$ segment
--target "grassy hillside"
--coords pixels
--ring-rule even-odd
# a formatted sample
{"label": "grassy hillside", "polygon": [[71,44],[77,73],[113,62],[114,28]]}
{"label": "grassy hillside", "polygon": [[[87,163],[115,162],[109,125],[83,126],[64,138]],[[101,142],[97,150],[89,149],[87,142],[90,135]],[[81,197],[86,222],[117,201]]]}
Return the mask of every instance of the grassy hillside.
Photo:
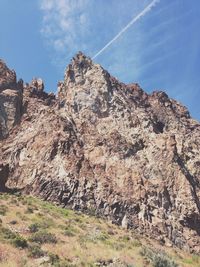
{"label": "grassy hillside", "polygon": [[149,240],[139,237],[131,231],[125,230],[104,220],[70,210],[64,209],[32,197],[6,194],[0,194],[0,267],[24,267],[47,266],[63,267],[74,266],[87,266],[134,267],[173,267],[177,266],[190,267],[200,267],[200,257],[194,255],[190,255],[176,249],[162,247],[158,244]]}

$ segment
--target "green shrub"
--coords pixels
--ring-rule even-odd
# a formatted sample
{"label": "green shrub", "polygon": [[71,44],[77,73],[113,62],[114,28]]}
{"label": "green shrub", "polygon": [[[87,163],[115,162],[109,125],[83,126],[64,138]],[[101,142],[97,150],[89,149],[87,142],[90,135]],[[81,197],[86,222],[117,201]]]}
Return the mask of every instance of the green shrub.
{"label": "green shrub", "polygon": [[140,241],[136,239],[132,241],[131,242],[131,246],[134,247],[140,247],[142,245]]}
{"label": "green shrub", "polygon": [[49,218],[43,219],[44,218],[40,219],[42,218],[37,218],[35,223],[33,223],[28,227],[30,232],[33,233],[38,232],[40,230],[49,228],[54,226],[55,224],[53,219]]}
{"label": "green shrub", "polygon": [[30,246],[29,244],[28,251],[28,256],[33,258],[37,258],[42,257],[46,254],[45,253],[38,244],[31,244]]}
{"label": "green shrub", "polygon": [[17,224],[17,221],[15,220],[11,220],[13,221],[8,222],[13,225]]}
{"label": "green shrub", "polygon": [[125,235],[121,237],[119,237],[119,241],[120,240],[124,242],[129,242],[130,241],[130,237],[126,235]]}
{"label": "green shrub", "polygon": [[[51,253],[48,254],[49,258],[48,264],[49,262],[51,266],[56,267],[76,267],[76,265],[71,264],[67,261],[60,259],[58,255]],[[86,265],[82,265],[80,266],[84,266]]]}
{"label": "green shrub", "polygon": [[12,242],[15,247],[24,248],[28,247],[28,244],[26,239],[21,236],[16,236],[12,241]]}
{"label": "green shrub", "polygon": [[16,198],[12,198],[10,201],[10,204],[12,204],[16,206],[19,206],[18,200]]}
{"label": "green shrub", "polygon": [[140,254],[143,256],[148,258],[152,263],[153,267],[178,267],[178,264],[176,263],[171,259],[163,252],[157,251],[152,250],[145,247],[141,250]]}
{"label": "green shrub", "polygon": [[41,231],[43,230],[39,231],[35,233],[31,236],[30,241],[33,242],[41,244],[48,243],[56,243],[57,241],[56,236],[53,234],[46,231]]}
{"label": "green shrub", "polygon": [[9,196],[7,193],[0,193],[0,199],[6,200],[10,197]]}
{"label": "green shrub", "polygon": [[107,235],[115,235],[115,231],[114,233],[113,229],[108,229],[107,233],[109,234]]}
{"label": "green shrub", "polygon": [[27,240],[18,234],[17,234],[13,232],[9,229],[4,227],[0,227],[0,238],[5,239],[3,240],[7,240],[16,247],[22,248],[26,248],[28,245]]}
{"label": "green shrub", "polygon": [[49,258],[49,263],[54,266],[59,264],[60,260],[59,256],[55,254],[51,253],[48,254]]}
{"label": "green shrub", "polygon": [[79,232],[78,230],[71,225],[68,225],[65,229],[63,234],[70,237],[75,236],[75,234]]}
{"label": "green shrub", "polygon": [[54,220],[52,218],[48,218],[44,217],[38,224],[39,224],[40,228],[44,228],[45,229],[51,227],[53,227],[55,224]]}
{"label": "green shrub", "polygon": [[21,212],[17,211],[16,213],[16,217],[17,215],[20,219],[22,215]]}
{"label": "green shrub", "polygon": [[193,262],[198,263],[200,263],[200,255],[193,254],[192,257]]}
{"label": "green shrub", "polygon": [[13,232],[9,229],[4,227],[0,227],[0,235],[1,235],[3,239],[9,239],[7,240],[13,239],[17,237],[17,234]]}
{"label": "green shrub", "polygon": [[156,267],[178,267],[178,264],[177,264],[165,255],[163,254],[158,253],[160,254],[154,255],[153,262],[153,266]]}
{"label": "green shrub", "polygon": [[107,242],[107,244],[113,248],[115,250],[119,251],[125,248],[125,244],[121,242]]}
{"label": "green shrub", "polygon": [[45,214],[44,214],[40,212],[39,213],[38,211],[37,216],[41,218],[45,218]]}
{"label": "green shrub", "polygon": [[0,215],[5,216],[8,211],[8,207],[4,205],[1,205],[0,208]]}
{"label": "green shrub", "polygon": [[69,229],[66,229],[63,234],[66,236],[71,237],[75,236],[75,232],[74,234],[73,230]]}
{"label": "green shrub", "polygon": [[38,232],[40,227],[41,226],[37,223],[34,223],[32,224],[28,227],[30,232],[33,233]]}
{"label": "green shrub", "polygon": [[87,229],[87,225],[85,223],[81,223],[77,226],[83,230],[86,230]]}
{"label": "green shrub", "polygon": [[96,214],[96,209],[93,207],[89,208],[88,207],[87,211],[86,211],[89,216],[95,216]]}
{"label": "green shrub", "polygon": [[20,218],[21,220],[26,221],[28,220],[28,217],[27,217],[23,214],[20,212],[16,212],[16,216]]}
{"label": "green shrub", "polygon": [[34,213],[34,212],[33,208],[29,206],[28,208],[27,206],[27,208],[25,212],[25,213],[30,214],[30,213]]}

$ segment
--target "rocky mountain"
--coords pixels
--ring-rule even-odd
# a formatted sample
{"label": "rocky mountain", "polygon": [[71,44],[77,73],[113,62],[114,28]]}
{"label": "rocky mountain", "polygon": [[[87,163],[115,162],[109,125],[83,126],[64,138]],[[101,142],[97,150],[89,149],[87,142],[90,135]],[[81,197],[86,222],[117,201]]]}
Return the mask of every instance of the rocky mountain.
{"label": "rocky mountain", "polygon": [[57,96],[45,93],[42,79],[35,79],[29,84],[24,84],[22,80],[17,82],[15,72],[8,69],[3,61],[0,62],[0,190],[18,189],[25,193],[34,195],[63,206],[86,212],[92,212],[126,228],[132,228],[139,233],[151,237],[168,246],[174,245],[189,251],[200,252],[200,124],[191,118],[187,109],[175,100],[169,98],[165,92],[156,91],[149,95],[142,90],[138,84],[125,85],[113,77],[104,69],[82,53],[78,53],[72,60],[65,72],[64,81],[59,82]]}
{"label": "rocky mountain", "polygon": [[23,83],[21,79],[18,83],[16,80],[16,75],[14,71],[9,70],[5,64],[1,59],[0,62],[0,139],[7,137],[8,135],[9,130],[11,130],[13,126],[14,126],[20,122],[20,118],[22,114],[23,100],[22,89],[23,91]]}

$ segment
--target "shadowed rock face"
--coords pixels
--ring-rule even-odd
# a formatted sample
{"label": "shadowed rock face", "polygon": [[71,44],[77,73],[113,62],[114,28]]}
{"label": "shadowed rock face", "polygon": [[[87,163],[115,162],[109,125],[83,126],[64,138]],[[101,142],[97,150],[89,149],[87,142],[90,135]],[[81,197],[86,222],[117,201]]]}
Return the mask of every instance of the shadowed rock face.
{"label": "shadowed rock face", "polygon": [[15,71],[9,69],[4,62],[5,61],[0,60],[0,92],[1,92],[6,89],[16,89],[16,75]]}
{"label": "shadowed rock face", "polygon": [[23,81],[21,81],[17,82],[16,78],[16,74],[15,72],[8,69],[8,68],[2,60],[0,60],[0,140],[8,136],[9,131],[17,124],[19,123],[21,118],[22,112],[22,103],[23,97],[22,93],[23,87]]}
{"label": "shadowed rock face", "polygon": [[30,93],[30,85],[24,88],[23,102],[26,107],[19,126],[11,131],[9,137],[0,143],[0,160],[5,164],[9,164],[9,177],[6,185],[11,188],[16,187],[21,189],[25,192],[40,196],[44,199],[75,209],[85,211],[92,211],[124,227],[130,227],[167,245],[175,245],[184,249],[199,252],[200,246],[199,228],[200,218],[200,124],[191,118],[187,109],[176,101],[171,99],[163,92],[154,92],[150,95],[146,94],[137,84],[126,85],[118,81],[99,65],[95,64],[83,54],[78,53],[67,68],[64,79],[59,85],[57,100],[52,94]]}
{"label": "shadowed rock face", "polygon": [[5,165],[1,163],[0,164],[0,192],[4,191],[6,190],[6,186],[5,185],[8,179],[9,175],[9,167],[8,163],[7,165]]}

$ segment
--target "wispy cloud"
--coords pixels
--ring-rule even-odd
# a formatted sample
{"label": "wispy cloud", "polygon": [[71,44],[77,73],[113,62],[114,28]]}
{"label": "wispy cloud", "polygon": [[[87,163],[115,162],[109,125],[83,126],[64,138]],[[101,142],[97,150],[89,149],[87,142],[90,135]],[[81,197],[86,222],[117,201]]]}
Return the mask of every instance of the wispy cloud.
{"label": "wispy cloud", "polygon": [[84,39],[83,37],[88,34],[89,29],[91,21],[88,19],[87,8],[89,4],[89,0],[40,0],[39,5],[40,9],[43,13],[43,21],[41,31],[41,33],[45,39],[50,48],[53,48],[55,52],[54,56],[60,57],[64,54],[70,54],[75,51],[79,50],[85,46]]}

